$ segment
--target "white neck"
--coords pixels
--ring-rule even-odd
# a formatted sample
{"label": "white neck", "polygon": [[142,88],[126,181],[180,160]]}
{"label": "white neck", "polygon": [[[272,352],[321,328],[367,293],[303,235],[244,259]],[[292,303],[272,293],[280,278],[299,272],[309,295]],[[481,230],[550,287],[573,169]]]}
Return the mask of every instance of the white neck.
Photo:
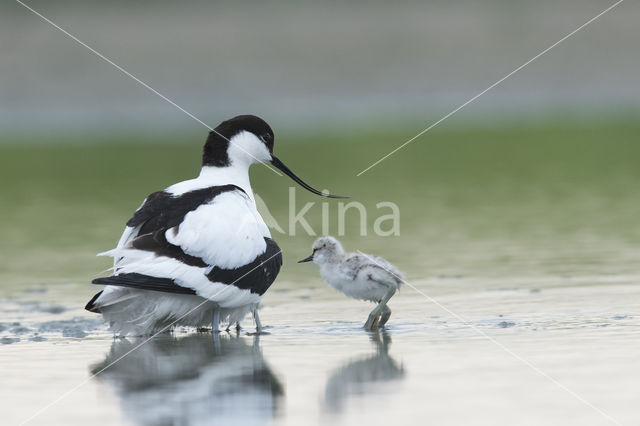
{"label": "white neck", "polygon": [[255,202],[249,178],[249,168],[251,164],[240,162],[233,162],[230,166],[224,167],[204,166],[197,178],[181,182],[173,185],[166,190],[175,195],[181,194],[198,189],[208,187],[233,184],[243,189],[247,194],[251,200]]}

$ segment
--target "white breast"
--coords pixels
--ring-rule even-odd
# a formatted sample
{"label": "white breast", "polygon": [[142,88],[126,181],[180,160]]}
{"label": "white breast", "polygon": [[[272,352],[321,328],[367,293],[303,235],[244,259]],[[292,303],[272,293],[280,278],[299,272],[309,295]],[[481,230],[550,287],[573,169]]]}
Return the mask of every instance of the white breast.
{"label": "white breast", "polygon": [[237,268],[251,262],[266,249],[265,237],[271,237],[268,229],[252,203],[247,197],[238,192],[228,192],[218,196],[209,203],[201,206],[186,215],[183,221],[179,226],[169,229],[165,235],[170,243],[181,247],[187,254],[201,258],[208,264],[227,269]]}

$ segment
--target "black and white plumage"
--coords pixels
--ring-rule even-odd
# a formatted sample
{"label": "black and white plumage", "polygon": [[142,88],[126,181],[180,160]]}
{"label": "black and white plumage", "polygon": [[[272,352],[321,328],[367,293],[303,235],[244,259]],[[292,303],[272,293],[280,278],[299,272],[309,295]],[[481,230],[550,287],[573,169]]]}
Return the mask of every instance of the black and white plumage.
{"label": "black and white plumage", "polygon": [[346,253],[338,240],[330,236],[324,236],[317,239],[312,246],[312,254],[298,263],[313,261],[320,267],[320,274],[329,285],[349,297],[356,299],[370,301],[377,304],[370,314],[364,327],[368,330],[384,326],[390,318],[391,310],[386,304],[403,283],[403,277],[400,271],[388,261],[381,257],[362,253]]}
{"label": "black and white plumage", "polygon": [[271,163],[312,192],[323,195],[302,181],[273,154],[274,135],[268,124],[258,117],[245,115],[226,120],[210,133],[204,147],[202,170],[197,178],[181,182],[149,195],[130,219],[115,249],[101,254],[114,257],[113,276],[93,280],[94,284],[106,284],[105,289],[93,297],[85,308],[90,311],[101,313],[116,333],[152,334],[176,326],[212,326],[216,332],[219,322],[237,323],[249,312],[253,312],[257,329],[261,328],[257,308],[264,294],[274,281],[282,265],[282,257],[279,247],[272,239],[268,228],[257,211],[248,173],[251,165],[258,162]]}

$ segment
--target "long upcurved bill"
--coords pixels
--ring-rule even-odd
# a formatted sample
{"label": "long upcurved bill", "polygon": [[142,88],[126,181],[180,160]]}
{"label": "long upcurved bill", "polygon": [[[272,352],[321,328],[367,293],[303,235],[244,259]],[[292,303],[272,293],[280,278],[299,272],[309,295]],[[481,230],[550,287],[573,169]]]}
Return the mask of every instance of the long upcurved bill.
{"label": "long upcurved bill", "polygon": [[328,194],[317,190],[306,183],[292,172],[287,166],[274,155],[272,155],[271,164],[280,170],[285,174],[304,188],[313,193],[324,197],[333,198],[347,198],[349,197]]}

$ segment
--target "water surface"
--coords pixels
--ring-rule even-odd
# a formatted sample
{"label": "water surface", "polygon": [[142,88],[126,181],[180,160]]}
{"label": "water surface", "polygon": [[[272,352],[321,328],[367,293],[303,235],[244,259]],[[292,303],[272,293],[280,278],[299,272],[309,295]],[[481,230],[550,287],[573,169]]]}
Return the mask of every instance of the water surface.
{"label": "water surface", "polygon": [[[218,342],[207,332],[181,329],[148,342],[136,338],[114,339],[99,317],[81,309],[98,287],[87,283],[110,265],[93,255],[114,245],[124,222],[146,194],[196,174],[200,137],[171,144],[131,143],[58,145],[54,147],[1,147],[0,170],[3,193],[0,251],[0,389],[4,424],[18,424],[34,415],[29,424],[152,424],[416,424],[614,424],[608,416],[623,424],[637,424],[640,371],[638,329],[640,325],[640,230],[637,225],[640,147],[636,144],[637,124],[600,124],[440,131],[357,179],[354,175],[405,136],[401,130],[284,139],[276,147],[279,156],[314,185],[347,194],[367,207],[369,230],[379,201],[394,201],[402,211],[400,236],[360,235],[357,215],[349,216],[343,240],[348,250],[360,249],[387,257],[406,273],[409,284],[389,302],[394,313],[385,332],[367,333],[361,327],[372,305],[343,298],[321,282],[313,265],[294,263],[307,255],[313,238],[298,227],[294,236],[272,232],[284,251],[284,271],[265,298],[261,316],[269,334],[254,336],[248,319],[240,333],[222,333]],[[288,182],[259,167],[252,172],[255,187],[282,228],[288,224]],[[316,202],[306,218],[319,233],[323,201],[298,191],[296,203]],[[329,204],[331,234],[337,232],[336,203]]]}

